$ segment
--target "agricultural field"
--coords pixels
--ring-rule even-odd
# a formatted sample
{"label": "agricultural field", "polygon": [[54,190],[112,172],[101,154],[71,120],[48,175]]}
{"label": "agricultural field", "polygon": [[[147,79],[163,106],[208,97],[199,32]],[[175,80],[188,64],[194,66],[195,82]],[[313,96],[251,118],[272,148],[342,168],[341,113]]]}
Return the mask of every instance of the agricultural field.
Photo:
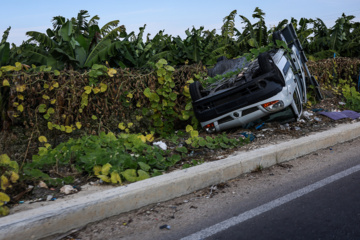
{"label": "agricultural field", "polygon": [[291,22],[309,60],[308,67],[320,84],[325,99],[321,102],[316,101],[313,89],[308,89],[308,102],[305,109],[324,108],[333,108],[360,111],[359,75],[360,67],[360,23],[352,21],[354,16],[341,15],[330,29],[319,19],[284,20],[272,28],[268,28],[264,20],[265,13],[257,7],[253,14],[253,22],[241,15],[242,23],[246,25],[242,31],[235,28],[236,9],[224,18],[221,31],[189,28],[184,39],[168,35],[161,31],[152,38],[144,35],[145,25],[136,32],[127,33],[125,25],[119,26],[119,21],[113,21],[98,27],[99,16],[90,17],[87,11],[80,11],[76,17],[69,19],[59,16],[53,18],[53,28],[43,33],[32,31],[26,32],[30,39],[17,46],[7,42],[10,26],[3,34],[0,44],[0,166],[1,183],[0,198],[0,215],[7,215],[12,204],[32,197],[27,185],[35,186],[41,181],[56,189],[64,185],[99,179],[105,184],[126,184],[162,174],[176,168],[190,167],[205,162],[204,154],[218,152],[222,154],[245,145],[252,141],[250,135],[240,133],[253,130],[238,129],[216,134],[207,134],[200,128],[192,110],[189,84],[197,80],[204,84],[214,79],[208,77],[207,70],[213,66],[219,57],[231,59],[245,56],[249,60],[254,59],[261,53],[278,46],[272,39],[272,34]]}

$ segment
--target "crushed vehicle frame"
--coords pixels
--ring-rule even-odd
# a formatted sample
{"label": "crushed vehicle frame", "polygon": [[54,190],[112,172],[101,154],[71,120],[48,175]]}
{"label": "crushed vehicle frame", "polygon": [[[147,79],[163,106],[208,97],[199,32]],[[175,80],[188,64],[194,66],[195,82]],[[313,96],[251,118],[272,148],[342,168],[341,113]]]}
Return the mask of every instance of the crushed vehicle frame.
{"label": "crushed vehicle frame", "polygon": [[314,76],[312,76],[306,64],[307,59],[292,24],[288,24],[283,30],[274,32],[273,37],[274,42],[281,40],[285,42],[288,47],[289,51],[279,48],[275,48],[267,52],[260,54],[253,62],[248,62],[243,58],[231,60],[224,58],[220,58],[214,68],[209,71],[211,77],[217,74],[223,75],[230,71],[237,71],[233,76],[224,78],[204,88],[198,80],[189,85],[194,112],[202,127],[209,133],[246,125],[257,120],[267,118],[275,115],[280,112],[291,111],[291,114],[295,120],[299,119],[303,112],[303,104],[307,102],[306,90],[309,85],[313,85],[314,87],[317,99],[322,99],[319,85]]}

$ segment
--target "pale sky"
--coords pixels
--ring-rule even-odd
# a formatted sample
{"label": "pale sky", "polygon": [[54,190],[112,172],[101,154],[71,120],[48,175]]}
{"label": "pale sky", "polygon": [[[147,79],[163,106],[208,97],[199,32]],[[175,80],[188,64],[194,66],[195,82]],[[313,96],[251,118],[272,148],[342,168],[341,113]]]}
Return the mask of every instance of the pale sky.
{"label": "pale sky", "polygon": [[190,29],[194,26],[198,28],[203,25],[206,31],[216,29],[219,34],[224,19],[232,10],[237,10],[237,15],[235,19],[236,27],[242,32],[240,15],[247,17],[252,23],[256,22],[251,16],[257,6],[265,12],[265,21],[268,26],[275,25],[285,19],[289,20],[293,17],[299,20],[303,17],[308,18],[320,18],[331,28],[342,13],[355,16],[354,22],[360,22],[360,0],[303,0],[299,1],[279,0],[237,0],[217,1],[211,0],[191,1],[187,0],[167,1],[153,0],[149,1],[139,0],[126,1],[106,0],[99,1],[89,0],[56,1],[46,0],[19,0],[15,1],[1,0],[0,29],[0,39],[7,28],[11,26],[8,42],[18,45],[29,38],[24,34],[28,31],[36,31],[45,33],[47,28],[52,28],[51,18],[59,15],[69,19],[77,16],[80,10],[89,10],[90,18],[96,15],[100,17],[99,25],[100,27],[113,20],[120,20],[120,24],[125,26],[128,33],[132,31],[139,32],[139,28],[146,24],[146,33],[151,33],[152,37],[161,30],[170,35],[185,37],[185,29]]}

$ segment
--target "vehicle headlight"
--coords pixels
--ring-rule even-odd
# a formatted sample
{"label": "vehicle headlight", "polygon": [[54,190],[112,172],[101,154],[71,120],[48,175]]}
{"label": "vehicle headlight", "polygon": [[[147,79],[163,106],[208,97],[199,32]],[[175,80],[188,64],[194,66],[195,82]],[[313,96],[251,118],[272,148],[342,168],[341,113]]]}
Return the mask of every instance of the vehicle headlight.
{"label": "vehicle headlight", "polygon": [[276,100],[274,101],[268,102],[264,104],[262,104],[262,108],[263,107],[267,110],[271,112],[274,112],[280,110],[284,108],[284,102],[280,100]]}

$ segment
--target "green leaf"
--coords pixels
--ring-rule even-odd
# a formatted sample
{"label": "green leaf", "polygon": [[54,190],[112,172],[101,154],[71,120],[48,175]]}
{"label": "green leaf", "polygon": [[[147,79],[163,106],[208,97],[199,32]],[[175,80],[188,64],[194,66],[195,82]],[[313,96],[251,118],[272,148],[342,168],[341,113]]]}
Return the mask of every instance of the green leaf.
{"label": "green leaf", "polygon": [[147,87],[144,91],[144,95],[148,98],[150,98],[151,94],[151,90],[148,88]]}
{"label": "green leaf", "polygon": [[187,148],[183,146],[184,147],[177,147],[175,150],[178,152],[184,153],[188,153],[188,149]]}
{"label": "green leaf", "polygon": [[40,104],[38,109],[40,113],[42,113],[46,112],[46,105],[44,104]]}
{"label": "green leaf", "polygon": [[172,101],[175,101],[177,98],[177,94],[172,92],[172,94],[171,92],[169,96]]}
{"label": "green leaf", "polygon": [[152,168],[147,164],[143,162],[138,162],[139,165],[141,169],[147,172],[148,171]]}

